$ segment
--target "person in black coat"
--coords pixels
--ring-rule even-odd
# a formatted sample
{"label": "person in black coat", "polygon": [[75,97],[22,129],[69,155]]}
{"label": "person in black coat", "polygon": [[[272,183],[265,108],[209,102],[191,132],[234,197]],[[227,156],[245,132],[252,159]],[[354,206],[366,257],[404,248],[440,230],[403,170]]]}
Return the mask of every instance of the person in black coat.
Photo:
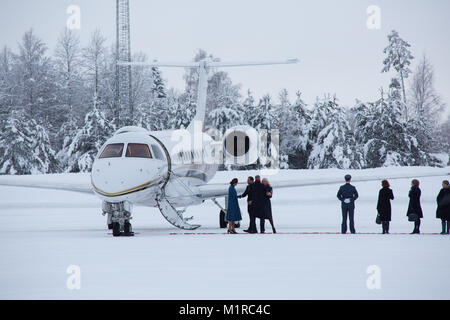
{"label": "person in black coat", "polygon": [[391,200],[394,200],[393,192],[390,188],[390,183],[386,180],[381,181],[382,188],[379,192],[378,200],[377,205],[377,209],[382,225],[382,230],[383,234],[389,234],[389,226],[391,219]]}
{"label": "person in black coat", "polygon": [[337,194],[337,198],[341,201],[342,216],[341,233],[344,234],[347,232],[347,217],[349,218],[350,224],[350,230],[352,234],[356,233],[354,224],[354,220],[355,200],[359,199],[358,193],[355,187],[350,184],[351,180],[351,176],[346,174],[345,178],[346,184],[341,186]]}
{"label": "person in black coat", "polygon": [[264,220],[265,214],[264,209],[266,197],[266,190],[265,186],[261,183],[261,179],[259,175],[258,175],[256,176],[255,177],[255,181],[252,186],[252,193],[253,191],[252,197],[251,204],[253,208],[252,209],[254,216],[257,218]]}
{"label": "person in black coat", "polygon": [[420,230],[421,220],[419,219],[423,218],[423,214],[420,201],[421,193],[421,191],[419,187],[420,183],[419,180],[415,179],[411,181],[411,188],[409,192],[409,199],[410,197],[407,215],[410,219],[412,214],[413,215],[414,215],[416,219],[414,221],[414,229],[412,233],[410,234],[420,234]]}
{"label": "person in black coat", "polygon": [[256,218],[254,214],[253,213],[252,198],[254,193],[253,191],[253,187],[254,179],[251,175],[247,180],[248,185],[247,185],[246,189],[243,194],[239,196],[239,198],[243,198],[247,197],[248,211],[250,222],[249,226],[247,230],[244,230],[244,232],[251,233],[257,233],[256,224]]}
{"label": "person in black coat", "polygon": [[276,233],[276,229],[275,229],[272,215],[271,200],[271,199],[273,195],[273,189],[270,185],[268,179],[264,178],[261,183],[265,186],[265,192],[264,213],[264,219],[263,217],[260,221],[261,234],[265,232],[265,219],[268,219],[272,227],[273,234],[274,233]]}
{"label": "person in black coat", "polygon": [[436,217],[441,220],[442,226],[442,230],[441,234],[450,234],[450,188],[448,179],[442,182],[442,188],[439,193],[437,197],[437,206]]}

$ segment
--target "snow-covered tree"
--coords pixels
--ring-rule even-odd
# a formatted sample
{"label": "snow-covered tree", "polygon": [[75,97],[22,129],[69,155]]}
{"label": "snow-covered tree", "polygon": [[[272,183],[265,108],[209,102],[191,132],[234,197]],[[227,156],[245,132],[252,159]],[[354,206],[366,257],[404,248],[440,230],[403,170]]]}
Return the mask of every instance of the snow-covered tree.
{"label": "snow-covered tree", "polygon": [[428,153],[442,151],[442,140],[438,132],[439,127],[446,107],[441,98],[434,88],[434,70],[428,58],[424,55],[416,69],[411,82],[410,92],[408,104],[411,112],[410,113],[411,126],[415,126],[417,131],[416,137],[421,148]]}
{"label": "snow-covered tree", "polygon": [[196,108],[196,101],[194,97],[189,93],[184,93],[180,96],[174,95],[174,91],[169,91],[167,102],[166,106],[161,105],[160,112],[166,114],[164,115],[168,118],[166,128],[171,129],[176,129],[187,128],[195,116]]}
{"label": "snow-covered tree", "polygon": [[91,111],[86,115],[83,126],[76,134],[69,145],[62,152],[65,156],[65,172],[87,172],[91,170],[94,158],[103,144],[112,134],[114,130],[114,126],[107,120],[104,113],[98,107],[94,97],[93,107]]}
{"label": "snow-covered tree", "polygon": [[0,174],[27,174],[36,173],[33,164],[34,160],[32,146],[33,142],[32,129],[28,127],[28,123],[22,115],[17,112],[13,112],[4,125],[0,133]]}
{"label": "snow-covered tree", "polygon": [[382,72],[389,72],[391,68],[392,68],[397,72],[401,82],[401,87],[403,94],[403,100],[405,108],[404,111],[405,115],[405,119],[408,120],[408,111],[406,108],[406,98],[405,79],[407,79],[412,71],[411,71],[409,67],[411,62],[414,58],[409,48],[411,47],[410,44],[401,38],[396,30],[392,30],[388,36],[388,40],[389,44],[383,51],[387,56],[383,62],[384,66],[383,67]]}
{"label": "snow-covered tree", "polygon": [[13,55],[9,48],[4,46],[0,53],[0,126],[6,121],[10,112],[16,96],[14,93],[14,82],[13,63]]}
{"label": "snow-covered tree", "polygon": [[55,80],[53,67],[50,58],[46,55],[47,47],[42,40],[37,37],[31,29],[24,34],[19,46],[19,54],[14,56],[14,60],[15,76],[17,81],[15,84],[15,93],[17,100],[16,106],[19,106],[25,110],[29,118],[37,120],[41,119],[51,124],[53,119],[50,117],[59,115],[53,110],[49,111],[54,105]]}
{"label": "snow-covered tree", "polygon": [[151,80],[152,78],[152,83],[151,90],[152,88],[153,97],[159,99],[166,98],[167,94],[166,92],[165,83],[162,77],[161,70],[157,67],[152,67],[151,69],[152,75]]}
{"label": "snow-covered tree", "polygon": [[384,92],[381,92],[381,96],[379,100],[373,103],[364,104],[360,103],[356,109],[356,139],[363,147],[365,166],[369,168],[379,167],[393,165],[407,165],[407,159],[408,153],[406,143],[406,130],[402,115],[403,104],[400,92],[401,88],[397,79],[393,79],[390,88],[389,92],[386,99]]}
{"label": "snow-covered tree", "polygon": [[224,133],[227,129],[244,123],[244,112],[240,101],[241,97],[239,92],[240,86],[238,85],[234,85],[228,75],[223,72],[216,72],[210,80],[208,90],[209,90],[208,99],[209,111],[206,118],[205,124],[205,128],[208,129],[212,128],[217,129]]}
{"label": "snow-covered tree", "polygon": [[442,138],[442,147],[445,153],[446,152],[448,154],[449,158],[448,165],[450,165],[450,114],[447,118],[447,120],[441,125],[439,130],[438,133]]}
{"label": "snow-covered tree", "polygon": [[6,122],[0,134],[0,174],[27,174],[50,173],[57,172],[58,168],[54,150],[51,147],[49,138],[45,128],[40,125],[33,119],[27,120],[22,111],[13,111]]}
{"label": "snow-covered tree", "polygon": [[310,115],[306,104],[303,100],[300,92],[297,92],[295,101],[292,105],[289,100],[287,91],[283,90],[279,97],[280,103],[277,108],[278,124],[280,132],[280,157],[287,157],[288,163],[283,166],[285,167],[306,169],[309,153],[309,137],[308,127],[310,120]]}
{"label": "snow-covered tree", "polygon": [[336,98],[328,95],[323,101],[317,101],[315,105],[311,122],[312,144],[312,149],[308,161],[308,168],[338,168],[342,169],[357,168],[361,168],[360,159],[356,153],[355,147],[356,143],[348,122],[345,111],[338,104]]}
{"label": "snow-covered tree", "polygon": [[250,110],[252,112],[248,116],[248,120],[250,125],[257,130],[262,129],[270,130],[272,129],[277,129],[276,126],[277,123],[275,106],[273,104],[270,95],[264,95],[256,106]]}
{"label": "snow-covered tree", "polygon": [[81,50],[78,37],[72,30],[66,29],[60,34],[55,51],[56,87],[57,100],[55,104],[55,109],[60,115],[57,124],[56,144],[59,148],[64,147],[63,144],[67,137],[74,134],[68,130],[76,128],[76,123],[83,118],[85,109],[84,105],[86,101],[85,89],[83,82],[81,64]]}

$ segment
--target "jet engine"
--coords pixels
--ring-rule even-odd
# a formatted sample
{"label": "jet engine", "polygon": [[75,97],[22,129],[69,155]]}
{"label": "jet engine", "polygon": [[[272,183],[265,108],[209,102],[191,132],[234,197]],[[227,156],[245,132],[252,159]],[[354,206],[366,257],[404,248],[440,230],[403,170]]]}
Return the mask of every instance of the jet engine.
{"label": "jet engine", "polygon": [[242,125],[244,126],[238,126],[228,129],[223,137],[222,141],[225,158],[225,165],[237,165],[242,166],[254,164],[258,159],[258,150],[259,134],[253,127]]}

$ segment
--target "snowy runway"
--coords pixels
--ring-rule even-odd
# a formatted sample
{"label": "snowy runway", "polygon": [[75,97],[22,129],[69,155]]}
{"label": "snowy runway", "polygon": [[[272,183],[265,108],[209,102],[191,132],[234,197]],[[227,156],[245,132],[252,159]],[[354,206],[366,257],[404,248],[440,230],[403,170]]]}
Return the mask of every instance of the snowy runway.
{"label": "snowy runway", "polygon": [[[155,208],[135,207],[133,223],[137,235],[132,238],[113,238],[106,229],[105,219],[100,213],[100,201],[94,196],[68,192],[15,187],[0,187],[0,299],[26,298],[59,299],[272,299],[450,299],[450,256],[449,252],[450,236],[435,235],[440,231],[440,222],[435,219],[435,198],[440,188],[440,182],[447,176],[421,178],[423,216],[422,235],[409,235],[413,225],[406,220],[407,195],[410,179],[391,180],[396,199],[393,203],[392,235],[380,235],[381,227],[375,224],[375,208],[379,182],[355,183],[360,195],[356,211],[356,235],[340,235],[340,209],[336,197],[337,185],[306,187],[274,190],[273,211],[278,234],[252,235],[226,235],[218,227],[218,209],[210,202],[187,209],[187,215],[195,215],[194,222],[202,224],[202,228],[194,232],[185,232],[171,227]],[[283,172],[272,179],[315,177],[328,178],[343,175],[339,170]],[[66,268],[75,264],[81,268],[81,290],[69,290],[66,286],[67,277]],[[366,285],[368,266],[377,265],[381,272],[381,290],[369,290]],[[228,181],[232,174],[244,179],[249,172],[229,173],[218,173],[214,182]],[[402,168],[417,176],[433,169]],[[385,169],[386,174],[398,172],[394,169]],[[249,221],[247,215],[243,214],[245,227]],[[245,201],[241,201],[241,210],[245,213]]]}

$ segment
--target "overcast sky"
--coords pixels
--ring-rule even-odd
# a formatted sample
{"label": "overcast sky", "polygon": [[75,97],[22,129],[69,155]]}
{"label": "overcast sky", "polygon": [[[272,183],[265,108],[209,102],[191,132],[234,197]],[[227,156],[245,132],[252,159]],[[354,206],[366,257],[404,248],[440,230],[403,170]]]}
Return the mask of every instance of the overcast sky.
{"label": "overcast sky", "polygon": [[[309,103],[325,93],[335,93],[343,105],[353,105],[356,97],[363,100],[377,99],[380,86],[387,86],[392,75],[381,74],[383,55],[382,51],[388,42],[386,37],[390,30],[395,29],[412,45],[412,52],[418,59],[425,53],[434,65],[436,76],[436,88],[450,105],[450,0],[318,0],[312,1],[282,0],[130,0],[131,20],[131,39],[132,51],[143,51],[152,59],[163,61],[190,61],[199,47],[224,61],[280,59],[296,57],[301,60],[300,64],[292,66],[269,66],[227,70],[235,83],[242,83],[243,91],[251,89],[257,97],[269,92],[275,99],[282,88],[287,88],[293,100],[298,89],[302,92],[305,100]],[[65,26],[68,15],[65,10],[73,3],[81,8],[81,28],[78,32],[84,45],[94,29],[99,28],[111,44],[115,38],[115,0],[2,0],[2,9],[0,13],[0,45],[8,45],[15,51],[23,33],[31,27],[35,29],[36,34],[44,40],[53,52],[57,37]],[[367,17],[366,8],[371,5],[378,5],[381,10],[381,30],[369,30],[366,25]],[[183,89],[182,70],[162,69],[169,86]]]}

